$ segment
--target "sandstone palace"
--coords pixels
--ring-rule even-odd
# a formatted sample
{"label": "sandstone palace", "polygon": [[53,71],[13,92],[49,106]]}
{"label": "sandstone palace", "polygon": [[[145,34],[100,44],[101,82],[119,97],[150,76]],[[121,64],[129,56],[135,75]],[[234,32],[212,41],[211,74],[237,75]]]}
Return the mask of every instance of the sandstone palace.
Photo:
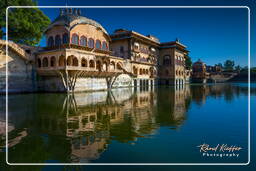
{"label": "sandstone palace", "polygon": [[159,42],[158,38],[151,35],[145,36],[137,32],[123,29],[116,29],[113,34],[109,34],[99,23],[91,19],[82,16],[79,9],[61,9],[59,15],[48,27],[45,31],[45,35],[47,42],[46,47],[34,47],[8,42],[8,58],[6,62],[5,40],[0,41],[1,56],[0,60],[1,78],[0,91],[4,92],[6,87],[5,83],[6,67],[8,63],[8,92],[33,92],[37,91],[58,92],[88,91],[103,90],[120,87],[146,87],[151,88],[158,84],[169,85],[182,85],[189,81],[190,77],[190,71],[185,69],[185,63],[188,53],[186,46],[180,43],[178,39],[168,42]]}

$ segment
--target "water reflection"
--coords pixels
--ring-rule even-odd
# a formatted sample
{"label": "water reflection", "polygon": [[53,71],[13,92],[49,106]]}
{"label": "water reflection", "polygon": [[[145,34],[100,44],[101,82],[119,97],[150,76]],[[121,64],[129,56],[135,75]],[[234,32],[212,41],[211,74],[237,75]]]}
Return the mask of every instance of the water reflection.
{"label": "water reflection", "polygon": [[[247,87],[225,84],[219,85],[207,85],[185,86],[159,88],[155,90],[149,89],[142,89],[138,90],[130,89],[116,89],[108,92],[104,91],[100,92],[71,94],[44,94],[14,95],[9,97],[9,119],[10,123],[9,130],[9,162],[33,162],[37,163],[50,162],[91,162],[100,158],[103,152],[108,150],[108,146],[115,142],[132,144],[136,144],[139,138],[149,138],[156,133],[160,127],[167,127],[173,130],[178,130],[184,123],[188,117],[187,112],[193,102],[200,107],[206,103],[207,97],[220,98],[224,96],[226,101],[231,101],[236,97],[248,94]],[[1,124],[1,134],[5,133],[3,124]],[[252,95],[256,90],[252,89]],[[3,135],[1,142],[3,143]]]}

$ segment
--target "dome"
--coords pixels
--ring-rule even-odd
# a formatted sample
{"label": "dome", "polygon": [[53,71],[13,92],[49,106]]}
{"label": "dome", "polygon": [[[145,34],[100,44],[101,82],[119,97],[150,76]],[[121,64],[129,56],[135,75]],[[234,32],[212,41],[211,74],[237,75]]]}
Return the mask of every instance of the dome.
{"label": "dome", "polygon": [[79,24],[88,24],[96,27],[97,28],[101,29],[106,35],[108,35],[107,31],[97,22],[93,20],[86,17],[80,15],[80,10],[73,9],[75,10],[69,9],[61,9],[60,15],[49,25],[45,32],[46,32],[50,29],[55,26],[64,26],[69,30],[70,30],[74,27]]}

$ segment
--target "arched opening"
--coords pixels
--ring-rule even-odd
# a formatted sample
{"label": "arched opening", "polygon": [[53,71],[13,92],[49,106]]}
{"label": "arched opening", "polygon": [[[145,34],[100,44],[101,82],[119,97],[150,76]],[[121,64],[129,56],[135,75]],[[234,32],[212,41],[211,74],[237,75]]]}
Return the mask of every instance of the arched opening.
{"label": "arched opening", "polygon": [[117,70],[122,70],[122,67],[120,63],[117,63]]}
{"label": "arched opening", "polygon": [[65,64],[65,57],[63,55],[59,57],[59,66],[64,66]]}
{"label": "arched opening", "polygon": [[103,61],[102,70],[104,71],[108,71],[108,65],[106,61],[104,63]]}
{"label": "arched opening", "polygon": [[95,68],[95,62],[92,60],[90,60],[89,63],[89,67],[91,68]]}
{"label": "arched opening", "polygon": [[55,46],[60,46],[61,44],[61,39],[60,35],[56,35],[55,38]]}
{"label": "arched opening", "polygon": [[138,70],[134,65],[133,67],[133,72],[136,76],[138,74]]}
{"label": "arched opening", "polygon": [[94,39],[90,38],[88,44],[88,45],[90,48],[94,48]]}
{"label": "arched opening", "polygon": [[154,69],[151,67],[149,71],[150,73],[150,77],[153,77],[154,75]]}
{"label": "arched opening", "polygon": [[56,66],[56,59],[53,55],[50,59],[50,66],[52,67]]}
{"label": "arched opening", "polygon": [[43,67],[48,67],[48,59],[49,58],[45,57],[43,59]]}
{"label": "arched opening", "polygon": [[166,66],[170,65],[171,63],[170,56],[169,55],[165,55],[163,58],[163,65]]}
{"label": "arched opening", "polygon": [[80,39],[80,45],[83,46],[87,46],[87,38],[84,36],[83,35]]}
{"label": "arched opening", "polygon": [[37,60],[37,65],[39,69],[41,66],[41,59],[39,57]]}
{"label": "arched opening", "polygon": [[143,71],[140,67],[140,71],[139,74],[142,75],[143,73]]}
{"label": "arched opening", "polygon": [[83,67],[87,67],[87,60],[84,58],[82,58],[81,63],[82,68]]}
{"label": "arched opening", "polygon": [[101,63],[102,62],[98,61],[96,63],[96,69],[99,71],[101,71]]}
{"label": "arched opening", "polygon": [[148,69],[146,69],[146,73],[148,76]]}
{"label": "arched opening", "polygon": [[108,50],[108,46],[106,42],[104,41],[103,40],[102,46],[102,50]]}
{"label": "arched opening", "polygon": [[111,62],[109,67],[110,71],[114,71],[115,69],[115,62],[113,61]]}
{"label": "arched opening", "polygon": [[75,57],[73,57],[72,60],[72,65],[74,66],[78,66],[78,59]]}
{"label": "arched opening", "polygon": [[101,41],[100,40],[96,40],[96,49],[101,49]]}
{"label": "arched opening", "polygon": [[68,56],[67,61],[67,66],[71,66],[72,64],[72,56]]}
{"label": "arched opening", "polygon": [[79,36],[78,35],[74,33],[72,36],[72,41],[71,39],[72,44],[79,45]]}
{"label": "arched opening", "polygon": [[68,34],[66,33],[63,34],[62,43],[64,44],[68,44],[69,40],[68,42],[69,37],[68,39]]}
{"label": "arched opening", "polygon": [[51,35],[48,39],[47,43],[48,47],[50,47],[54,46],[54,40],[52,36]]}

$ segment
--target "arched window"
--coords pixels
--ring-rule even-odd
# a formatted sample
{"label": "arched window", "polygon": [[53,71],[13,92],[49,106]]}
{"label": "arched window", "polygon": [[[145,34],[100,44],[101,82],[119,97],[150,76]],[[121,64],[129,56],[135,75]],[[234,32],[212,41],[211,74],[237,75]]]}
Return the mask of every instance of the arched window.
{"label": "arched window", "polygon": [[86,59],[82,58],[81,63],[82,68],[83,67],[87,67],[87,63]]}
{"label": "arched window", "polygon": [[96,40],[96,49],[101,49],[101,44],[100,40]]}
{"label": "arched window", "polygon": [[79,36],[77,34],[73,34],[72,37],[72,44],[80,45],[79,44]]}
{"label": "arched window", "polygon": [[39,57],[37,61],[38,68],[42,67],[41,66],[41,61]]}
{"label": "arched window", "polygon": [[48,47],[50,47],[54,46],[54,40],[52,36],[51,35],[48,39],[47,43]]}
{"label": "arched window", "polygon": [[61,44],[61,40],[60,35],[56,35],[55,38],[55,46],[60,46]]}
{"label": "arched window", "polygon": [[106,42],[104,41],[103,40],[102,46],[102,50],[108,50],[108,46]]}
{"label": "arched window", "polygon": [[71,66],[72,64],[72,56],[68,56],[67,61],[67,66]]}
{"label": "arched window", "polygon": [[133,72],[136,76],[138,71],[137,69],[134,65],[133,68]]}
{"label": "arched window", "polygon": [[90,48],[94,48],[94,39],[90,38],[89,40],[89,44],[88,44]]}
{"label": "arched window", "polygon": [[48,59],[49,58],[45,57],[43,59],[43,67],[48,67]]}
{"label": "arched window", "polygon": [[141,68],[139,74],[142,75],[143,74],[143,70]]}
{"label": "arched window", "polygon": [[108,66],[107,62],[103,62],[102,69],[103,71],[107,71],[108,70]]}
{"label": "arched window", "polygon": [[56,60],[54,56],[52,56],[50,60],[50,66],[53,67],[56,65]]}
{"label": "arched window", "polygon": [[102,62],[98,61],[96,63],[96,69],[99,71],[101,71],[101,63]]}
{"label": "arched window", "polygon": [[63,33],[62,43],[64,44],[68,44],[68,34],[66,32],[64,35]]}
{"label": "arched window", "polygon": [[64,66],[65,64],[65,57],[63,55],[59,57],[59,66]]}
{"label": "arched window", "polygon": [[170,57],[169,55],[165,55],[163,59],[163,65],[166,66],[170,65],[171,64]]}
{"label": "arched window", "polygon": [[87,46],[87,38],[84,36],[83,35],[80,39],[80,45],[83,46]]}
{"label": "arched window", "polygon": [[122,69],[122,67],[120,63],[117,64],[117,69],[120,70]]}
{"label": "arched window", "polygon": [[75,56],[74,58],[73,56],[72,61],[73,66],[78,66],[78,60]]}
{"label": "arched window", "polygon": [[109,66],[110,71],[116,70],[115,69],[115,62],[113,60],[110,64],[110,68]]}
{"label": "arched window", "polygon": [[94,68],[95,66],[95,62],[92,60],[89,61],[89,66],[90,68]]}

